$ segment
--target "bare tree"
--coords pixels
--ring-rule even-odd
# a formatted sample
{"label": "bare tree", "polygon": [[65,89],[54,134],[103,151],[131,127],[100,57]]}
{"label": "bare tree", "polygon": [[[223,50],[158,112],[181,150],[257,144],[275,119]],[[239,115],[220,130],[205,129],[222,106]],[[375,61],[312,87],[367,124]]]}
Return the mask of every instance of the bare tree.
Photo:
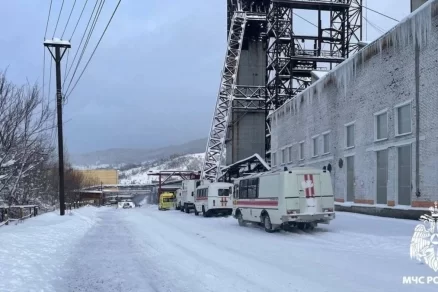
{"label": "bare tree", "polygon": [[32,86],[28,84],[20,87],[16,86],[7,80],[5,74],[0,73],[0,193],[5,201],[9,204],[26,202],[33,191],[42,187],[37,185],[37,177],[43,176],[41,168],[48,159],[50,149],[46,134],[49,129],[49,121],[53,114],[48,103],[40,96],[38,87],[36,85]]}

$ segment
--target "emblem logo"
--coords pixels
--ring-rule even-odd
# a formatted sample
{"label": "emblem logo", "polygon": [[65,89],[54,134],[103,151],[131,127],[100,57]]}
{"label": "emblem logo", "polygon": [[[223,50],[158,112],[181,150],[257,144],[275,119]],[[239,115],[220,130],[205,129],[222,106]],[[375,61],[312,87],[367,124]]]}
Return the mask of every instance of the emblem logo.
{"label": "emblem logo", "polygon": [[410,249],[410,257],[424,263],[436,272],[438,272],[438,206],[438,202],[435,202],[433,207],[429,208],[431,215],[426,214],[421,216],[420,219],[423,223],[416,226],[411,242]]}
{"label": "emblem logo", "polygon": [[313,198],[315,194],[314,188],[313,175],[311,174],[307,174],[305,175],[304,176],[304,181],[301,182],[302,186],[303,189],[305,190],[306,198]]}

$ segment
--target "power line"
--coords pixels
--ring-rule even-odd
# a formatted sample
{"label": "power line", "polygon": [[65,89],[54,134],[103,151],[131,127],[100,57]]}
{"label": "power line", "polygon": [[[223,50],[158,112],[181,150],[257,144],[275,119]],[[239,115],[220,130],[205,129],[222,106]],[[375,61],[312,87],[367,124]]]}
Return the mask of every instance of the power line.
{"label": "power line", "polygon": [[65,27],[61,36],[61,39],[63,39],[64,34],[68,25],[72,14],[74,10],[75,5],[77,0],[75,0],[73,4],[72,8],[67,21]]}
{"label": "power line", "polygon": [[368,20],[364,15],[363,17],[367,23],[368,24],[370,24],[374,29],[383,34],[386,31],[377,25]]}
{"label": "power line", "polygon": [[80,64],[85,53],[87,46],[88,48],[89,41],[91,38],[92,33],[93,33],[97,22],[103,7],[105,0],[99,2],[99,6],[94,17],[93,22],[89,31],[88,34],[86,41],[82,49],[82,51],[77,63],[75,69],[67,87],[66,93],[68,91],[72,83],[77,71]]}
{"label": "power line", "polygon": [[113,12],[98,42],[86,64],[80,75],[67,97],[71,94],[77,85],[86,69],[98,47],[110,24],[121,2],[121,0],[119,0],[118,3]]}
{"label": "power line", "polygon": [[69,40],[71,41],[71,39],[72,39],[75,32],[80,21],[86,6],[88,2],[88,0],[86,0],[86,1],[82,9],[81,13],[77,22],[74,29],[72,34]]}
{"label": "power line", "polygon": [[51,83],[52,67],[53,62],[50,62],[50,66],[49,81],[49,89],[48,98],[50,99]]}
{"label": "power line", "polygon": [[51,12],[52,4],[52,0],[50,2],[50,4],[49,9],[48,16],[46,24],[45,33],[44,38],[46,38],[48,26],[49,21]]}
{"label": "power line", "polygon": [[[44,99],[45,87],[45,66],[46,62],[45,61],[46,51],[44,48],[43,57],[43,90],[42,88],[43,93],[43,97]],[[48,26],[50,18],[51,11],[52,5],[52,0],[50,2],[50,3],[48,15],[46,25],[44,37],[44,39],[46,39]]]}
{"label": "power line", "polygon": [[[96,0],[96,2],[93,9],[86,27],[84,32],[77,50],[73,60],[70,66],[66,75],[66,79],[68,77],[69,73],[70,73],[77,56],[79,52],[79,50],[81,46],[87,31],[93,16],[95,10],[98,2]],[[63,88],[65,83],[62,84]]]}
{"label": "power line", "polygon": [[362,5],[359,5],[362,7],[366,9],[376,13],[387,18],[397,22],[398,22],[400,21],[396,19],[382,13],[367,7]]}
{"label": "power line", "polygon": [[53,36],[54,39],[56,32],[60,17],[63,9],[64,1],[64,0],[62,2],[60,11],[58,17],[55,28]]}
{"label": "power line", "polygon": [[42,95],[44,99],[45,87],[45,63],[46,63],[45,61],[46,51],[44,47],[43,58],[43,74]]}

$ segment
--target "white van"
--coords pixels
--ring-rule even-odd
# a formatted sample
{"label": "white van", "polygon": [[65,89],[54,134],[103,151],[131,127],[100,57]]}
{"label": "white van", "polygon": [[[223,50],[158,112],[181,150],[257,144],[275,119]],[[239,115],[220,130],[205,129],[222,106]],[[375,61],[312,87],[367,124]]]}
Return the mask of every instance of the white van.
{"label": "white van", "polygon": [[267,232],[273,232],[282,228],[286,230],[291,227],[297,227],[301,229],[312,229],[319,223],[327,224],[335,218],[334,205],[334,198],[330,174],[326,171],[313,168],[294,168],[284,171],[255,174],[234,180],[234,190],[233,213],[234,217],[238,219],[239,225],[243,226],[247,222],[253,222],[261,224]]}
{"label": "white van", "polygon": [[200,185],[200,181],[198,180],[184,180],[182,183],[182,188],[180,189],[181,193],[180,210],[190,214],[190,210],[195,210],[195,193],[196,187]]}
{"label": "white van", "polygon": [[180,189],[179,188],[176,192],[176,210],[182,210],[182,190]]}
{"label": "white van", "polygon": [[231,215],[233,210],[232,197],[232,190],[233,184],[220,182],[210,183],[206,182],[206,183],[197,187],[195,195],[195,215],[198,216],[201,211],[204,217],[208,217],[214,214]]}

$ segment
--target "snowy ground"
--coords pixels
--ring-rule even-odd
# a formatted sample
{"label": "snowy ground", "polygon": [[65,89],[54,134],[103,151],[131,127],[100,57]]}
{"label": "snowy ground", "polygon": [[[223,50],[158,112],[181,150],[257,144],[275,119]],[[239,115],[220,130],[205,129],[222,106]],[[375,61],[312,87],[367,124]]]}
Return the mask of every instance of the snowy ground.
{"label": "snowy ground", "polygon": [[28,219],[17,225],[13,223],[7,226],[0,227],[0,291],[54,291],[53,286],[51,282],[55,280],[59,272],[65,264],[76,243],[99,221],[98,215],[102,208],[88,207],[83,208],[73,211],[71,216],[67,215],[62,217],[57,213],[53,212],[44,214],[33,218]]}
{"label": "snowy ground", "polygon": [[[234,218],[205,218],[174,211],[158,211],[156,205],[128,210],[118,210],[110,208],[102,208],[98,211],[87,210],[91,219],[83,222],[80,216],[67,216],[53,225],[43,226],[51,220],[35,218],[17,227],[0,230],[0,291],[37,291],[104,291],[188,291],[192,292],[217,291],[310,291],[358,292],[363,291],[436,291],[436,285],[402,285],[402,276],[437,276],[431,269],[414,261],[409,258],[409,244],[416,222],[345,213],[338,213],[338,217],[330,226],[323,226],[311,233],[298,232],[269,234],[256,227],[240,227]],[[96,223],[91,229],[87,222]],[[8,244],[4,245],[4,237]]]}

